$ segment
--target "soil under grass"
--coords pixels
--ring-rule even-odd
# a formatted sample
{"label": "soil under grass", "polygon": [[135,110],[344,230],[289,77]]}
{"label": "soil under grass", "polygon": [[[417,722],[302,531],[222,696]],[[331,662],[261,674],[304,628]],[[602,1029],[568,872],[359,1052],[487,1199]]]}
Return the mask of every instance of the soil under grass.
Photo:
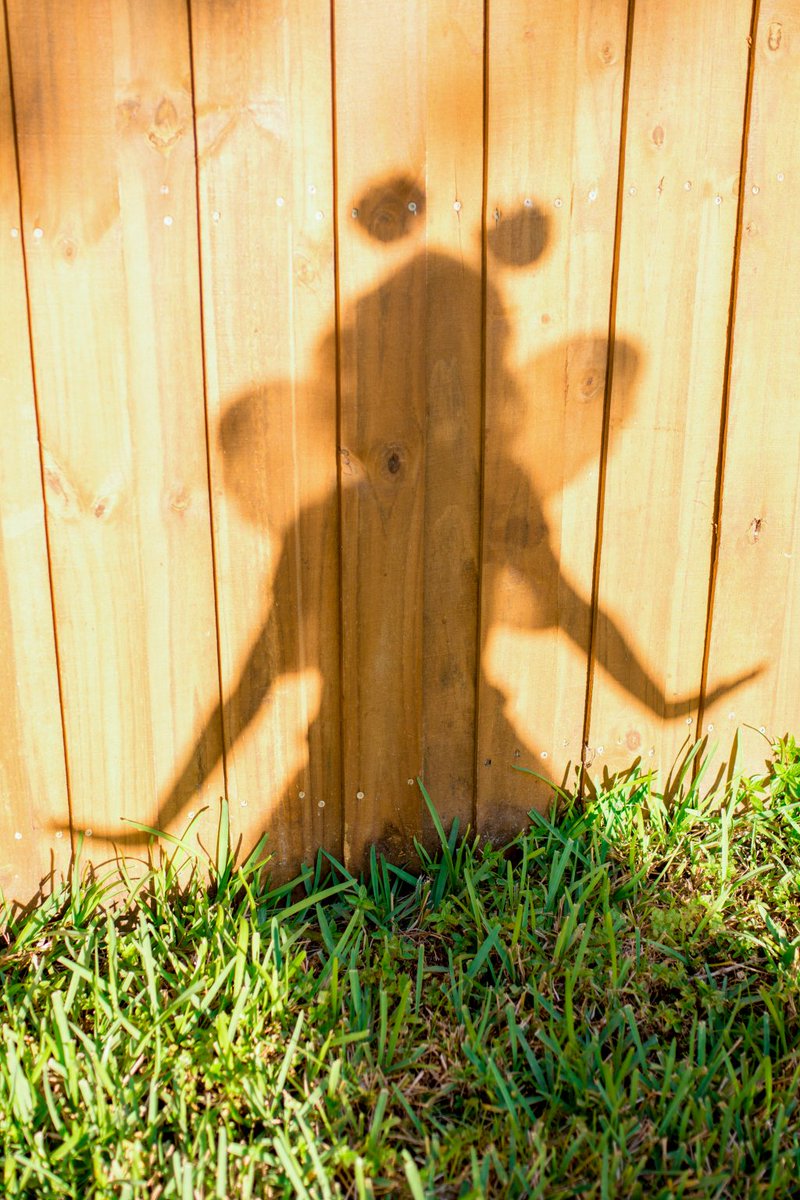
{"label": "soil under grass", "polygon": [[225,813],[210,891],[199,873],[186,877],[190,837],[168,847],[174,857],[138,885],[117,886],[78,879],[10,931],[0,957],[3,978],[0,1088],[3,1194],[8,1197],[380,1197],[790,1197],[800,1194],[798,955],[800,941],[800,749],[789,739],[774,744],[774,761],[763,779],[731,777],[707,796],[695,761],[670,790],[633,771],[582,806],[562,796],[560,809],[501,850],[452,834],[418,878],[375,857],[366,881],[355,880],[323,855],[298,887],[266,892],[257,857],[237,870],[229,859]]}

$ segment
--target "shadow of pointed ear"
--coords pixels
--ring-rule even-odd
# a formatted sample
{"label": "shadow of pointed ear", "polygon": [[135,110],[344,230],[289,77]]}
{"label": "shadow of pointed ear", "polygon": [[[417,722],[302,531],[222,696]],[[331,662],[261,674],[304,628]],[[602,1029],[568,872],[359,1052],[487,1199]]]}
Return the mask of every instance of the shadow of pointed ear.
{"label": "shadow of pointed ear", "polygon": [[501,212],[498,217],[492,218],[487,234],[487,245],[490,253],[497,261],[506,266],[521,268],[528,267],[539,261],[551,242],[551,218],[541,206],[532,201],[507,215]]}

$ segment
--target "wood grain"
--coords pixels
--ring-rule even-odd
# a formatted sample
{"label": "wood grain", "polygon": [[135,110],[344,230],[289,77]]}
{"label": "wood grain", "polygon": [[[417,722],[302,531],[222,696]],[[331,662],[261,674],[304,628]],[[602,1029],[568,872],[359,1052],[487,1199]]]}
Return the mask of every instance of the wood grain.
{"label": "wood grain", "polygon": [[[15,3],[8,5],[21,161],[24,233],[28,256],[33,337],[74,825],[87,833],[87,856],[98,862],[110,853],[110,841],[124,847],[143,841],[120,818],[184,826],[185,812],[158,813],[156,793],[198,724],[198,711],[217,682],[198,299],[194,159],[186,15],[166,0],[143,7],[133,0]],[[194,778],[202,780],[202,763],[193,762]]]}
{"label": "wood grain", "polygon": [[727,759],[735,728],[745,729],[741,766],[760,769],[769,737],[797,730],[800,696],[793,673],[800,613],[797,394],[797,131],[800,0],[761,12],[751,59],[752,0],[698,0],[690,12],[651,0],[518,0],[388,4],[318,1],[8,0],[9,60],[0,44],[0,258],[4,319],[0,332],[0,688],[6,699],[0,766],[0,885],[24,903],[81,832],[92,862],[145,846],[122,817],[179,831],[202,809],[201,842],[211,849],[222,795],[230,797],[233,841],[244,852],[267,830],[276,875],[287,878],[322,845],[357,869],[372,843],[396,861],[413,858],[413,837],[434,838],[416,779],[422,777],[443,818],[504,838],[551,798],[550,783],[573,785],[583,752],[591,781],[640,761],[666,771],[700,733]]}
{"label": "wood grain", "polygon": [[275,870],[284,875],[311,858],[320,844],[337,854],[341,847],[338,598],[338,547],[331,69],[329,5],[321,0],[302,4],[241,1],[226,5],[192,4],[203,263],[205,336],[223,686],[228,785],[236,834],[249,844],[268,830]]}
{"label": "wood grain", "polygon": [[[357,864],[372,841],[390,856],[409,856],[412,836],[426,828],[415,780],[421,774],[446,824],[458,815],[463,825],[472,815],[477,627],[477,580],[481,397],[481,291],[480,254],[483,98],[482,9],[476,2],[379,9],[362,2],[336,8],[337,155],[340,214],[343,676],[345,772],[345,844],[349,861]],[[380,52],[381,74],[370,68]]]}
{"label": "wood grain", "polygon": [[[531,806],[544,807],[553,796],[547,785],[511,771],[514,763],[561,782],[581,760],[598,484],[608,343],[609,300],[612,271],[627,5],[578,1],[558,6],[527,1],[492,7],[489,26],[486,466],[482,590],[483,667],[478,752],[479,826],[499,837],[521,827]],[[619,347],[619,369],[628,379],[635,373],[636,347],[624,342]]]}
{"label": "wood grain", "polygon": [[0,324],[0,391],[3,429],[0,444],[0,690],[3,700],[3,733],[0,745],[0,887],[8,899],[24,903],[32,899],[47,875],[64,873],[71,853],[68,832],[69,810],[48,568],[45,522],[29,334],[13,119],[4,22],[0,22],[0,277],[3,281],[3,318]]}
{"label": "wood grain", "polygon": [[800,131],[790,115],[800,107],[800,4],[795,0],[775,8],[763,6],[755,43],[754,83],[748,146],[733,347],[718,570],[709,655],[708,692],[720,681],[759,669],[759,674],[729,697],[707,701],[703,732],[728,757],[734,728],[742,727],[742,767],[758,772],[769,752],[763,733],[772,738],[797,732],[800,722],[800,689],[797,677],[800,583],[798,536],[800,532],[800,425],[797,418],[800,365],[797,319],[800,303],[800,245],[794,232],[797,222],[796,190],[800,181]]}
{"label": "wood grain", "polygon": [[693,7],[691,21],[673,5],[636,5],[628,113],[616,331],[640,348],[641,370],[635,383],[615,375],[613,383],[594,661],[594,681],[587,762],[593,776],[627,767],[636,759],[666,772],[695,735],[703,657],[715,490],[748,58],[750,0],[704,0]]}

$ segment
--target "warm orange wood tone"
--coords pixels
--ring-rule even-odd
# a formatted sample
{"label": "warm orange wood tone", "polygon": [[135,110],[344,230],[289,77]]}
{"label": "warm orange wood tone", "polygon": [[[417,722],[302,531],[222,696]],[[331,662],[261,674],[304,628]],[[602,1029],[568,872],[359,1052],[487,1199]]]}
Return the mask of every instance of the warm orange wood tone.
{"label": "warm orange wood tone", "polygon": [[[745,721],[773,736],[800,729],[800,692],[794,680],[800,587],[796,564],[800,498],[797,408],[800,211],[797,206],[800,0],[769,10],[748,0],[698,0],[690,9],[653,0],[437,0],[378,5],[370,0],[6,0],[11,43],[0,67],[0,266],[2,270],[0,500],[1,887],[23,903],[84,832],[86,860],[144,848],[122,816],[180,832],[202,808],[201,842],[212,851],[221,796],[228,796],[234,845],[244,853],[267,831],[275,872],[285,879],[322,846],[357,870],[374,844],[397,862],[435,834],[415,778],[424,780],[444,821],[505,838],[588,762],[590,781],[640,760],[664,773],[701,732],[724,744]],[[742,765],[758,769],[768,745],[748,731]]]}
{"label": "warm orange wood tone", "polygon": [[250,845],[267,829],[276,869],[283,872],[312,857],[320,843],[337,853],[341,834],[339,734],[338,527],[334,329],[333,187],[329,6],[326,0],[266,5],[257,0],[221,5],[192,3],[209,421],[228,784],[234,832]]}
{"label": "warm orange wood tone", "polygon": [[[550,789],[510,770],[517,763],[560,782],[581,759],[595,538],[595,524],[608,343],[609,299],[613,259],[621,109],[626,43],[626,3],[619,2],[553,4],[521,0],[491,7],[489,31],[486,463],[483,560],[483,673],[478,751],[478,825],[499,835],[519,827],[532,803],[548,804]],[[633,374],[635,350],[628,344],[620,349],[621,370]]]}
{"label": "warm orange wood tone", "polygon": [[689,19],[679,5],[650,2],[635,5],[622,215],[616,334],[640,348],[641,364],[635,379],[615,372],[612,386],[600,581],[594,646],[592,710],[587,759],[592,775],[622,768],[641,756],[646,767],[670,768],[682,745],[693,741],[701,683],[728,318],[735,237],[739,169],[747,77],[750,0],[697,0]]}
{"label": "warm orange wood tone", "polygon": [[377,8],[365,0],[337,8],[335,55],[340,214],[343,663],[346,847],[356,861],[374,840],[393,855],[406,850],[423,823],[415,777],[422,775],[445,819],[470,820],[472,808],[477,627],[481,390],[481,211],[483,144],[483,7],[476,2]]}
{"label": "warm orange wood tone", "polygon": [[2,698],[2,735],[0,743],[0,888],[10,897],[27,901],[51,870],[63,871],[69,860],[69,830],[53,828],[57,821],[68,825],[68,803],[46,541],[26,297],[17,172],[4,24],[0,21],[0,276],[3,294],[0,327],[0,411],[2,418],[0,449],[0,694]]}
{"label": "warm orange wood tone", "polygon": [[800,273],[797,191],[800,180],[800,130],[793,115],[800,110],[800,2],[792,0],[776,9],[763,5],[755,43],[755,70],[744,195],[740,261],[734,325],[729,417],[721,517],[721,538],[709,660],[709,681],[750,671],[754,663],[764,664],[762,673],[730,697],[707,706],[703,732],[728,757],[734,728],[744,726],[742,768],[760,771],[769,748],[759,729],[773,737],[800,731],[800,691],[797,668],[800,652],[800,422],[798,416]]}
{"label": "warm orange wood tone", "polygon": [[[199,317],[194,167],[187,22],[181,10],[166,0],[142,6],[137,0],[14,1],[8,5],[19,143],[34,350],[74,826],[93,833],[92,854],[98,862],[109,851],[103,837],[125,840],[124,816],[151,822],[157,814],[156,795],[197,727],[198,711],[218,681],[211,564]],[[197,761],[193,766],[198,808],[210,796]]]}

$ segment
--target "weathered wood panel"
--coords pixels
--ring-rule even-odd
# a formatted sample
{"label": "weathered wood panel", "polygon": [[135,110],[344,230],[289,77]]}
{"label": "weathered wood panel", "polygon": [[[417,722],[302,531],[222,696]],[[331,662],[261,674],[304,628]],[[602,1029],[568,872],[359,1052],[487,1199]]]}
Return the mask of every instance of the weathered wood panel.
{"label": "weathered wood panel", "polygon": [[[627,4],[577,1],[558,6],[525,0],[490,9],[489,54],[486,463],[482,592],[483,664],[478,755],[478,824],[498,835],[521,827],[532,804],[547,805],[552,791],[509,769],[515,762],[561,782],[570,765],[580,764],[585,705],[598,482],[608,346],[609,301],[614,249],[621,109],[626,47]],[[620,348],[621,371],[633,371],[634,348]]]}
{"label": "weathered wood panel", "polygon": [[69,860],[70,838],[54,826],[69,814],[53,623],[48,572],[46,537],[27,308],[13,119],[4,22],[0,22],[0,276],[3,296],[0,329],[0,410],[2,417],[0,448],[0,687],[3,714],[0,755],[0,887],[9,898],[26,901],[51,871],[62,872]]}
{"label": "weathered wood panel", "polygon": [[372,841],[391,854],[406,853],[424,825],[415,776],[422,774],[444,818],[469,819],[472,812],[477,624],[481,387],[481,205],[483,157],[483,13],[478,2],[378,7],[363,0],[336,8],[335,51],[339,217],[341,412],[343,681],[345,773],[345,845],[356,863]]}
{"label": "weathered wood panel", "polygon": [[12,2],[8,5],[21,164],[23,210],[66,735],[75,828],[93,832],[92,856],[97,862],[107,851],[104,835],[127,841],[120,817],[154,820],[157,790],[195,730],[199,707],[217,684],[199,319],[193,139],[186,13],[167,0],[143,6],[132,0]]}
{"label": "weathered wood panel", "polygon": [[293,868],[321,844],[338,853],[340,844],[338,537],[331,79],[329,4],[323,0],[265,5],[254,0],[218,5],[192,3],[201,216],[206,360],[227,766],[234,832],[251,844],[267,829],[277,871]]}
{"label": "weathered wood panel", "polygon": [[755,42],[754,79],[743,208],[740,261],[735,309],[729,411],[721,513],[721,533],[709,660],[709,681],[747,673],[757,664],[761,672],[733,695],[706,705],[703,732],[728,756],[734,728],[745,725],[742,764],[747,770],[760,770],[769,748],[756,729],[775,737],[800,729],[800,688],[796,666],[800,657],[800,388],[800,340],[797,333],[800,308],[800,248],[797,189],[800,184],[800,129],[794,115],[800,110],[800,4],[792,0],[777,7],[763,6]]}
{"label": "weathered wood panel", "polygon": [[641,368],[636,380],[615,375],[612,387],[599,594],[595,622],[592,707],[587,759],[593,773],[622,768],[641,755],[645,764],[670,768],[684,741],[695,734],[703,660],[715,491],[738,191],[738,178],[747,77],[750,0],[700,0],[689,18],[679,5],[636,4],[628,114],[616,331],[641,348]]}

